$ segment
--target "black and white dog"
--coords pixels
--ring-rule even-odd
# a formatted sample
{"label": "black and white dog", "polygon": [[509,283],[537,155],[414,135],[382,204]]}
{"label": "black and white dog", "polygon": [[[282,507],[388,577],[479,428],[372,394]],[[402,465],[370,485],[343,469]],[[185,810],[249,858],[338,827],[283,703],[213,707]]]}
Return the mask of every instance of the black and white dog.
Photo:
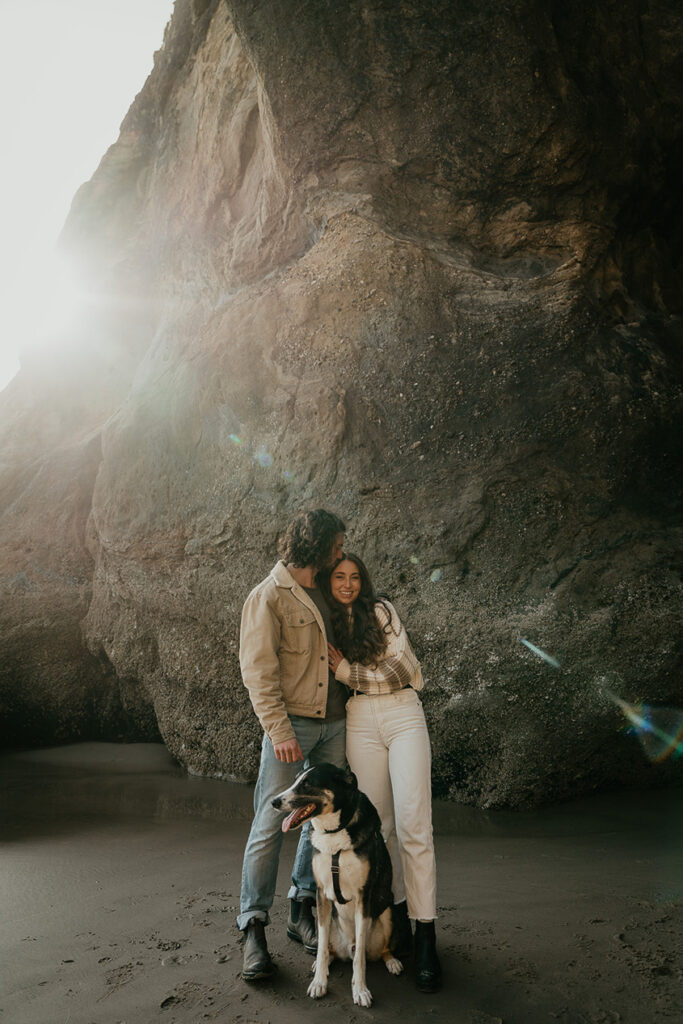
{"label": "black and white dog", "polygon": [[311,840],[314,848],[313,867],[317,885],[318,946],[313,979],[307,992],[313,999],[326,995],[331,953],[342,959],[353,959],[352,988],[354,1003],[369,1008],[373,999],[366,983],[366,958],[372,960],[382,959],[391,974],[400,974],[403,965],[393,955],[390,948],[392,933],[392,872],[390,858],[381,834],[380,820],[374,805],[358,788],[356,777],[349,769],[345,771],[326,763],[312,767],[299,775],[292,786],[273,800],[273,807],[289,812],[281,827],[285,833],[311,819]]}

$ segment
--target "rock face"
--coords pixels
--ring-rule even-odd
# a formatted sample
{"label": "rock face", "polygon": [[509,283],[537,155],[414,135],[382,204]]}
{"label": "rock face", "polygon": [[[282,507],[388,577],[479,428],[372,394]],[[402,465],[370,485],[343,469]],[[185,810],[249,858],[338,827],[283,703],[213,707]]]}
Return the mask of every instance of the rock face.
{"label": "rock face", "polygon": [[[246,779],[255,773],[260,732],[240,680],[237,656],[240,604],[274,562],[276,536],[296,509],[323,505],[347,521],[349,548],[361,553],[406,620],[424,668],[437,793],[487,806],[528,805],[622,782],[660,784],[676,777],[671,763],[650,765],[609,696],[683,707],[680,683],[680,508],[681,280],[680,276],[683,10],[674,2],[563,5],[533,0],[471,4],[457,0],[323,0],[303,7],[292,0],[179,0],[154,69],[94,177],[77,195],[61,241],[92,292],[82,320],[50,357],[26,358],[21,374],[1,397],[3,644],[0,682],[7,742],[160,734],[175,757],[193,772]],[[563,667],[556,671],[519,644],[522,636],[554,653]]]}

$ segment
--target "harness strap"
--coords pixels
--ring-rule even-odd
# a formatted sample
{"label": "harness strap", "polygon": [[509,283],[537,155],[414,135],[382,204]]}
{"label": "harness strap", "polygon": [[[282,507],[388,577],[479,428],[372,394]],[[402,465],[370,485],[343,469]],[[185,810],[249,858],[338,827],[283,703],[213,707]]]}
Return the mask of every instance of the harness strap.
{"label": "harness strap", "polygon": [[336,903],[345,904],[350,902],[342,896],[339,880],[339,863],[340,851],[338,851],[332,855],[331,863],[332,877]]}

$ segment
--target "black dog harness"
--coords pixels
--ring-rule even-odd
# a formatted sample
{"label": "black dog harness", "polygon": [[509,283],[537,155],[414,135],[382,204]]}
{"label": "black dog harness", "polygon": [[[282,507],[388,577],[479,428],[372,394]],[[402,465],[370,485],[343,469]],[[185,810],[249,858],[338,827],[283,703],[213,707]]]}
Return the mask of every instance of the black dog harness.
{"label": "black dog harness", "polygon": [[[331,868],[333,885],[336,902],[343,905],[350,901],[345,899],[342,894],[339,879],[339,859],[341,851],[338,851],[331,856]],[[346,820],[340,822],[339,826],[335,829],[325,829],[325,834],[333,834],[342,831],[349,823],[352,819],[353,815]]]}
{"label": "black dog harness", "polygon": [[340,886],[339,877],[339,863],[340,851],[338,851],[332,855],[331,861],[332,879],[336,902],[340,904],[347,904],[349,901],[343,897]]}

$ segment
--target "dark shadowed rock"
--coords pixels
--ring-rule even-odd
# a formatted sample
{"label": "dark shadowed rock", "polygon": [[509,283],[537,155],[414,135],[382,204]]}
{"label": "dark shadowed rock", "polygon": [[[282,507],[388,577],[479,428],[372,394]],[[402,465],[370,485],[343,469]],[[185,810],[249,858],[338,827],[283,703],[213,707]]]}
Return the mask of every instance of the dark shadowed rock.
{"label": "dark shadowed rock", "polygon": [[[672,764],[649,765],[606,690],[629,700],[683,706],[680,684],[680,417],[681,373],[680,189],[683,13],[675,3],[592,4],[421,2],[178,2],[154,70],[92,180],[77,193],[62,244],[90,283],[92,303],[54,366],[30,362],[2,397],[3,695],[12,729],[26,742],[99,735],[150,736],[156,724],[173,755],[194,772],[248,779],[257,767],[259,730],[240,680],[237,656],[240,604],[274,562],[277,533],[300,507],[327,506],[345,517],[351,542],[405,617],[423,662],[438,793],[485,805],[530,804],[624,781],[660,783],[676,777]],[[521,636],[554,653],[563,667],[555,671],[519,643]]]}

